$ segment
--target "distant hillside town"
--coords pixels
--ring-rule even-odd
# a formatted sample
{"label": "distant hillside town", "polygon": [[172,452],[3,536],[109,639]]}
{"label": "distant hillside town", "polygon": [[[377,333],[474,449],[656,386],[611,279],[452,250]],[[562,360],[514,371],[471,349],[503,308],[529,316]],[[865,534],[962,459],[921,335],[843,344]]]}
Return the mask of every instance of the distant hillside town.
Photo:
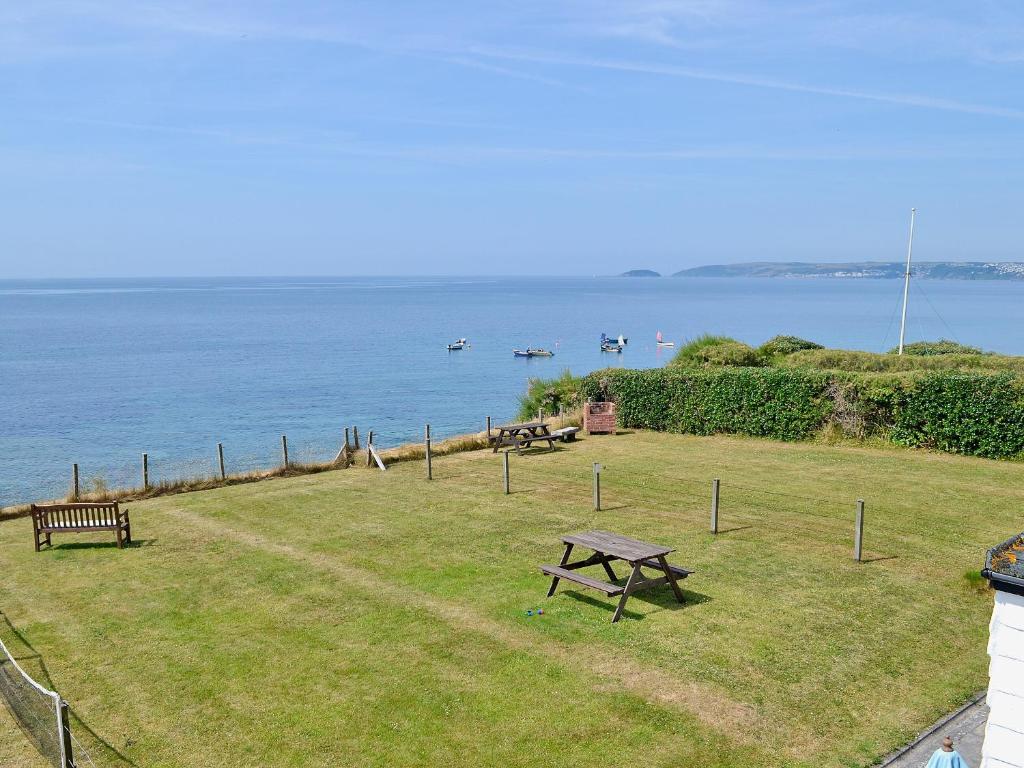
{"label": "distant hillside town", "polygon": [[[748,262],[734,264],[708,265],[686,269],[674,273],[672,277],[735,277],[887,279],[904,277],[905,265],[899,262],[859,262],[837,263],[775,262]],[[915,262],[912,267],[912,273],[916,278],[957,280],[1024,280],[1024,262]],[[622,277],[658,275],[648,270],[633,270],[623,273]]]}

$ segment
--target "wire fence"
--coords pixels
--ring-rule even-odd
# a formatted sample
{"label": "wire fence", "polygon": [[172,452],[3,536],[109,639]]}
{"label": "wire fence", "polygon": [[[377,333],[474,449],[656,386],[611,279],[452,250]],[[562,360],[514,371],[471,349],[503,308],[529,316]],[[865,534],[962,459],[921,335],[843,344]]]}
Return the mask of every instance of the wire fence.
{"label": "wire fence", "polygon": [[[163,487],[168,488],[196,483],[203,483],[275,472],[287,466],[294,470],[330,464],[338,457],[344,441],[305,437],[297,439],[281,436],[278,441],[268,441],[264,447],[254,451],[250,442],[244,451],[234,452],[231,444],[216,443],[203,455],[184,456],[158,450],[139,453],[135,460],[116,462],[85,459],[70,465],[64,478],[52,478],[37,494],[35,499],[0,499],[0,508],[11,507],[45,498],[69,500],[116,496]],[[365,435],[352,428],[349,450],[354,450],[357,437],[361,448],[365,448]]]}
{"label": "wire fence", "polygon": [[[907,519],[908,511],[887,499],[867,498],[867,523],[857,513],[857,497],[843,498],[836,494],[820,495],[794,492],[786,488],[806,480],[800,475],[782,473],[775,487],[762,487],[725,476],[720,485],[719,515],[726,531],[733,521],[745,526],[763,522],[767,514],[786,513],[785,525],[776,527],[777,535],[811,535],[837,542],[859,541],[867,527],[873,543],[903,549],[942,542],[946,547],[966,551],[983,551],[988,548],[985,542],[974,540],[978,533],[963,515],[942,514],[931,516],[926,530]],[[165,457],[159,453],[145,454],[134,468],[122,466],[106,475],[91,478],[87,472],[80,472],[78,495],[151,487],[264,473],[290,466],[328,465],[338,454],[341,445],[364,448],[368,434],[353,428],[338,442],[312,438],[291,440],[282,435],[280,444],[234,455],[229,445],[218,445],[205,456],[186,458]],[[685,517],[696,528],[702,525],[711,500],[711,477],[680,476],[677,471],[635,470],[620,473],[608,466],[605,493],[624,493],[653,510],[670,512]],[[549,483],[590,485],[590,466],[556,466],[531,462],[530,473]],[[444,438],[434,434],[435,445]],[[74,486],[68,496],[76,496]]]}
{"label": "wire fence", "polygon": [[[851,545],[859,560],[865,535],[869,535],[873,552],[888,555],[911,549],[917,550],[941,544],[944,549],[975,553],[987,551],[991,543],[977,540],[977,519],[958,510],[933,508],[938,513],[929,516],[927,527],[916,524],[911,511],[890,500],[865,494],[867,514],[859,496],[813,495],[783,489],[786,482],[797,482],[799,477],[781,478],[780,487],[760,487],[725,477],[720,479],[718,503],[713,502],[712,478],[682,477],[667,471],[616,471],[614,464],[602,466],[604,496],[672,516],[694,528],[726,533],[735,528],[768,523],[775,537],[810,536],[837,544]],[[585,498],[585,487],[590,486],[592,470],[589,464],[570,467],[531,462],[520,466],[512,475],[527,473],[531,479],[554,485],[571,485],[573,497]]]}

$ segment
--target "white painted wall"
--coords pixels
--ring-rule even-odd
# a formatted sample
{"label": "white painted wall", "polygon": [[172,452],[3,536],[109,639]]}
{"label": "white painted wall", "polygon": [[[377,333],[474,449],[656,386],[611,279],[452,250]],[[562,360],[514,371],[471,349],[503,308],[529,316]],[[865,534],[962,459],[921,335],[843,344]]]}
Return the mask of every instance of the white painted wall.
{"label": "white painted wall", "polygon": [[991,710],[986,728],[981,768],[1024,768],[1024,596],[996,590],[988,650],[990,657],[990,683],[986,700]]}

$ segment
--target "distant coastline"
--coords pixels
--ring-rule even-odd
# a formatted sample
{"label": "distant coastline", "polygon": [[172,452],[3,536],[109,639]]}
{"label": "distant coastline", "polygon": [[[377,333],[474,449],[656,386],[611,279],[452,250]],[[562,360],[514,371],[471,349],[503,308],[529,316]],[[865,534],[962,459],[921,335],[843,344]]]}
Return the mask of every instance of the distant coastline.
{"label": "distant coastline", "polygon": [[[735,264],[709,265],[686,269],[674,273],[672,277],[737,277],[865,279],[888,279],[903,278],[906,266],[899,262],[858,262],[836,263],[782,262],[749,262]],[[912,273],[916,278],[955,280],[1024,280],[1024,262],[915,262],[912,267]]]}

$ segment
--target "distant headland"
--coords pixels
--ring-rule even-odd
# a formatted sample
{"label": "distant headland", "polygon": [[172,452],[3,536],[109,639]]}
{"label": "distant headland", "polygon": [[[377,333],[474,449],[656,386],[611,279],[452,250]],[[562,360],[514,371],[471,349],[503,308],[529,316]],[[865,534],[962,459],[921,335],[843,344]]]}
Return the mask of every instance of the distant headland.
{"label": "distant headland", "polygon": [[634,269],[622,273],[618,276],[623,277],[661,277],[661,274],[655,271],[647,269]]}
{"label": "distant headland", "polygon": [[[887,279],[904,277],[905,265],[899,262],[859,262],[837,263],[775,262],[750,262],[733,264],[709,265],[686,269],[676,272],[672,277],[739,277]],[[958,280],[1024,280],[1024,262],[915,262],[912,266],[912,273],[916,278]]]}

